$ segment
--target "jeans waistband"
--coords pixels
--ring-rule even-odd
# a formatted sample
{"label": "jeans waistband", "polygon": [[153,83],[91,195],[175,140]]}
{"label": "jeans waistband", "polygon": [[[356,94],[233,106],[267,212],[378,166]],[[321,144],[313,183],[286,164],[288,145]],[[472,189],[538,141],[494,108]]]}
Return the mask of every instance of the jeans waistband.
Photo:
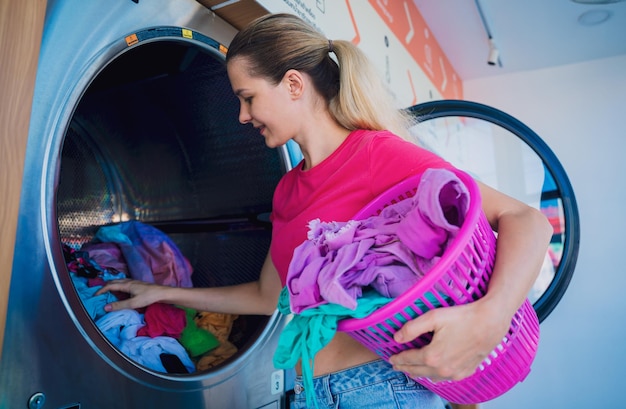
{"label": "jeans waistband", "polygon": [[[314,392],[314,396],[334,395],[367,385],[376,382],[384,381],[399,377],[406,377],[403,374],[393,370],[392,365],[383,360],[377,360],[328,374],[319,376],[313,378]],[[301,376],[296,376],[294,390],[296,394],[304,392],[309,395],[311,391],[304,391]]]}

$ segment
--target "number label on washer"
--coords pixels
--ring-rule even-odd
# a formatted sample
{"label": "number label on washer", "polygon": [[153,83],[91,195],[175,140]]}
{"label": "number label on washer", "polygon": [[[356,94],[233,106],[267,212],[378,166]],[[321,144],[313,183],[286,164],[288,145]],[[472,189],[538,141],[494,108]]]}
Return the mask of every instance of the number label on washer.
{"label": "number label on washer", "polygon": [[284,371],[280,370],[278,371],[274,371],[271,375],[271,394],[273,395],[281,393],[284,391]]}

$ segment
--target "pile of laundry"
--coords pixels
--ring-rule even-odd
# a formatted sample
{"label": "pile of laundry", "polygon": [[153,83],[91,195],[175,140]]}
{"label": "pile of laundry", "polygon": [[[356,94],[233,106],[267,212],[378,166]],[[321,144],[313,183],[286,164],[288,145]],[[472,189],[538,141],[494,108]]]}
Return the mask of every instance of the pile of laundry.
{"label": "pile of laundry", "polygon": [[280,295],[279,308],[283,314],[294,314],[282,334],[274,358],[276,368],[290,368],[301,360],[305,387],[312,387],[313,362],[315,354],[330,342],[336,332],[338,320],[350,318],[363,318],[400,295],[420,281],[437,263],[462,226],[469,209],[470,199],[468,189],[453,171],[445,169],[428,169],[422,175],[414,196],[387,206],[378,214],[362,220],[351,220],[344,222],[314,220],[310,222],[307,240],[296,248],[288,271],[287,282]]}
{"label": "pile of laundry", "polygon": [[228,340],[237,315],[221,314],[189,309],[162,303],[155,303],[139,310],[129,309],[107,312],[103,309],[106,304],[128,297],[128,294],[109,292],[97,295],[97,291],[109,280],[128,278],[169,286],[192,287],[192,266],[169,237],[155,227],[136,221],[131,221],[118,224],[101,227],[91,241],[76,249],[63,245],[65,259],[71,279],[87,313],[110,343],[135,362],[155,371],[169,373],[190,373],[206,370],[220,364],[237,352],[237,347]]}

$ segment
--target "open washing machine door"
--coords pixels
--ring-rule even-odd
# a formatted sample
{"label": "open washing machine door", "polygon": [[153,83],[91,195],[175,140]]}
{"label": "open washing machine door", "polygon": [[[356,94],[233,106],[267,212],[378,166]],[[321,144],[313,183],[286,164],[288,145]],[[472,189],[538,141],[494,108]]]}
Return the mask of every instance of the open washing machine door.
{"label": "open washing machine door", "polygon": [[534,307],[540,321],[544,320],[557,305],[567,288],[573,274],[577,258],[580,236],[579,216],[574,193],[566,173],[555,154],[534,131],[514,117],[495,108],[474,102],[458,100],[439,100],[419,104],[408,109],[420,122],[411,130],[416,143],[438,154],[477,179],[517,199],[541,210],[553,225],[554,233],[540,274],[528,296]]}
{"label": "open washing machine door", "polygon": [[256,280],[268,250],[271,232],[268,218],[275,184],[299,156],[289,145],[280,149],[268,149],[256,131],[238,123],[239,102],[233,94],[224,68],[225,46],[236,31],[195,1],[120,1],[113,4],[58,0],[48,6],[31,119],[3,353],[0,368],[0,407],[71,408],[280,408],[284,402],[285,372],[273,368],[272,357],[284,319],[277,311],[273,316],[231,317],[227,343],[233,348],[217,362],[184,371],[165,362],[161,368],[123,352],[96,324],[93,305],[86,302],[65,256],[68,249],[79,250],[91,242],[102,228],[135,222],[158,229],[182,253],[192,267],[191,282],[196,287],[231,285]]}

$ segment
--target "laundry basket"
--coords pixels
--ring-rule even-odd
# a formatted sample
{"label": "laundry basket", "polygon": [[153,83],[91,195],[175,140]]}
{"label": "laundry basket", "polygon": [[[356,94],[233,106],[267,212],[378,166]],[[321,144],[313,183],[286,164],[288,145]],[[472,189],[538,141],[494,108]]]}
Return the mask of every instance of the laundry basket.
{"label": "laundry basket", "polygon": [[[449,243],[439,261],[424,276],[418,283],[386,305],[364,318],[343,319],[338,324],[338,330],[347,333],[386,360],[391,356],[404,350],[423,347],[431,341],[432,334],[425,334],[407,343],[397,344],[392,337],[406,322],[434,308],[465,304],[479,299],[486,293],[495,258],[496,238],[481,208],[480,192],[474,180],[462,171],[454,170],[455,175],[466,185],[470,199],[469,209],[464,222],[453,241]],[[537,315],[527,298],[513,318],[508,332],[501,342],[479,366],[473,375],[459,381],[442,381],[434,382],[427,378],[414,379],[448,401],[461,404],[470,404],[484,402],[500,396],[526,377],[536,353],[539,336],[539,324]],[[379,214],[384,207],[414,196],[422,176],[416,175],[405,180],[379,196],[359,212],[353,219],[360,220]]]}

